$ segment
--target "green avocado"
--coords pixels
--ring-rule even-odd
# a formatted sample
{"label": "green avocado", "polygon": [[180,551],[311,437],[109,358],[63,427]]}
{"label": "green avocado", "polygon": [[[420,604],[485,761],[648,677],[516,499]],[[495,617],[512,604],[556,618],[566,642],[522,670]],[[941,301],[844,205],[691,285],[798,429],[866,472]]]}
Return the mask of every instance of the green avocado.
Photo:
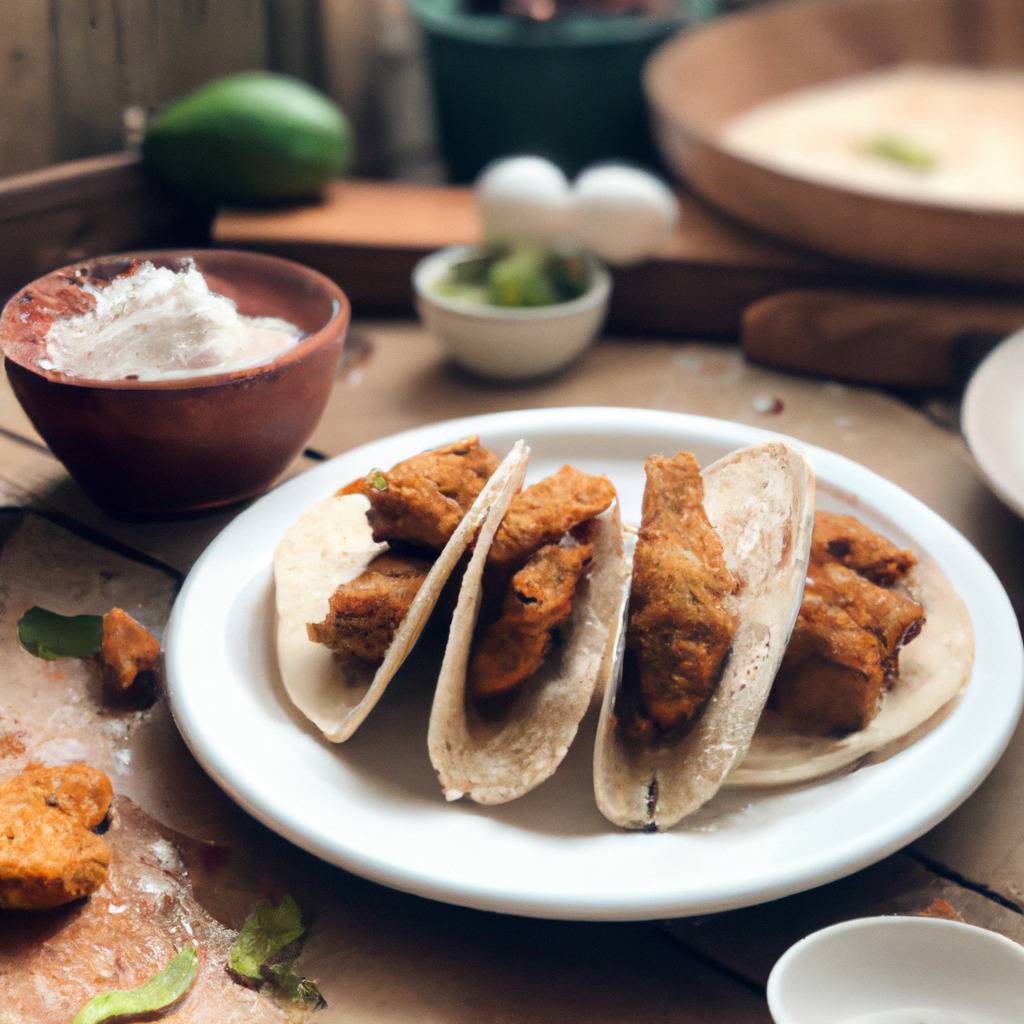
{"label": "green avocado", "polygon": [[286,76],[262,72],[246,72],[213,81],[171,105],[150,123],[142,146],[145,165],[165,183],[209,201],[251,203],[316,197],[328,181],[346,173],[352,164],[354,149],[352,131],[344,114],[334,102],[305,83]]}

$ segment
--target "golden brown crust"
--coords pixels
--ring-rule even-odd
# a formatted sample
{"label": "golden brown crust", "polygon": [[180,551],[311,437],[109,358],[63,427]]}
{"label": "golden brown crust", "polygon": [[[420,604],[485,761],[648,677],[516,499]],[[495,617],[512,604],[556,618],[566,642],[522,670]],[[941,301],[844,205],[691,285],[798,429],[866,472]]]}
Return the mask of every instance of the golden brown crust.
{"label": "golden brown crust", "polygon": [[103,618],[103,625],[101,653],[105,679],[114,690],[123,692],[131,687],[140,673],[154,671],[158,663],[160,652],[160,642],[144,627],[120,608],[114,607]]}
{"label": "golden brown crust", "polygon": [[651,724],[662,731],[675,728],[691,720],[712,694],[736,629],[736,618],[724,605],[737,586],[724,561],[722,545],[703,508],[703,485],[696,460],[688,453],[679,453],[671,459],[656,455],[645,461],[646,480],[641,525],[635,555],[627,631],[622,706],[616,710],[623,728],[637,738],[652,739]]}
{"label": "golden brown crust", "polygon": [[90,830],[104,821],[113,795],[110,780],[105,774],[81,763],[62,767],[29,769],[0,786],[0,909],[43,909],[58,906],[95,892],[106,879],[110,856],[107,844]]}
{"label": "golden brown crust", "polygon": [[531,555],[545,545],[557,544],[564,535],[607,510],[615,499],[616,493],[613,484],[605,476],[592,476],[570,466],[563,466],[558,472],[525,489],[514,498],[499,527],[487,558],[487,568],[490,575],[499,578],[522,566]]}
{"label": "golden brown crust", "polygon": [[353,580],[340,586],[330,598],[328,611],[324,621],[307,625],[309,639],[325,645],[337,653],[352,656],[371,663],[380,663],[385,656],[396,631],[408,612],[433,563],[427,558],[388,552],[375,558],[363,573]]}
{"label": "golden brown crust", "polygon": [[901,549],[883,536],[871,530],[853,516],[821,511],[815,513],[811,558],[812,563],[822,565],[831,562],[840,563],[876,584],[888,586],[903,578],[917,562],[916,556],[909,550]]}
{"label": "golden brown crust", "polygon": [[531,676],[541,667],[551,643],[553,631],[570,619],[577,587],[592,555],[592,544],[571,546],[546,545],[534,554],[513,578],[506,592],[500,616],[484,630],[482,638],[475,646],[469,669],[469,690],[474,697],[484,698],[511,692]]}
{"label": "golden brown crust", "polygon": [[[841,536],[857,539],[844,551],[850,560],[883,579],[897,571],[897,565],[915,563],[911,552],[900,552],[885,538],[875,534],[852,517],[819,513],[816,520],[812,557],[800,612],[771,696],[771,705],[803,729],[823,734],[843,734],[865,728],[878,712],[885,685],[897,677],[899,650],[919,633],[924,623],[924,608],[903,594],[880,586],[842,563],[824,545],[823,538],[840,536],[836,520],[841,520]],[[819,528],[818,517],[825,516],[825,527]],[[823,560],[814,561],[816,550]]]}
{"label": "golden brown crust", "polygon": [[369,498],[371,507],[367,514],[375,542],[403,542],[439,551],[446,543],[498,465],[497,456],[472,436],[443,447],[420,454],[398,463],[387,472],[375,470],[339,491],[340,495],[359,493]]}

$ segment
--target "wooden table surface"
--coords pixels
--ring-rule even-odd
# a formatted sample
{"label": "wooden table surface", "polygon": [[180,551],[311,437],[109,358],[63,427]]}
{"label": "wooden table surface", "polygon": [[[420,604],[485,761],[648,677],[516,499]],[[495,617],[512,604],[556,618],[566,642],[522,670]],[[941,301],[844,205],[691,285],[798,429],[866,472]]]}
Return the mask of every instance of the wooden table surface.
{"label": "wooden table surface", "polygon": [[[644,924],[568,924],[509,918],[444,906],[387,890],[321,864],[276,838],[235,808],[197,768],[178,737],[162,699],[147,711],[103,707],[91,669],[79,663],[37,661],[18,648],[14,623],[35,602],[64,612],[103,611],[117,602],[159,631],[185,572],[233,513],[166,524],[121,523],[108,518],[85,499],[31,428],[5,384],[0,400],[0,775],[9,776],[31,760],[86,759],[111,774],[118,797],[111,831],[114,864],[109,883],[83,906],[32,918],[14,913],[0,917],[0,1022],[65,1022],[97,990],[136,984],[166,960],[186,932],[198,939],[203,958],[199,985],[172,1018],[177,1021],[284,1021],[279,1007],[226,979],[222,953],[258,898],[292,892],[313,918],[299,969],[318,979],[330,1006],[316,1020],[458,1022],[625,1021],[767,1023],[764,983],[773,961],[797,938],[832,921],[875,913],[922,911],[939,898],[964,918],[1024,942],[1024,819],[1017,808],[1024,781],[1024,734],[1020,731],[993,774],[958,812],[911,847],[846,880],[760,907],[696,919]],[[367,440],[439,418],[520,407],[613,404],[701,413],[775,429],[855,458],[921,497],[967,535],[994,565],[1020,612],[1024,607],[1024,526],[984,489],[960,438],[899,401],[879,392],[789,377],[748,366],[734,348],[695,343],[603,341],[565,376],[515,390],[481,384],[446,365],[434,341],[409,322],[358,323],[325,416],[291,474]]]}

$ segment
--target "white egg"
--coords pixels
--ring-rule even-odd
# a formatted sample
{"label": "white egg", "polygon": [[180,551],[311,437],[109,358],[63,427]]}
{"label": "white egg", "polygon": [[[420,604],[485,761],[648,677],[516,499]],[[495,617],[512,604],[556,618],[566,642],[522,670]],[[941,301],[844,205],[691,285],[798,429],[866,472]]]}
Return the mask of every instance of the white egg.
{"label": "white egg", "polygon": [[619,165],[603,165],[584,171],[577,179],[572,190],[572,236],[602,259],[614,264],[629,265],[651,256],[674,229],[678,219],[678,203],[671,189],[655,176],[635,168]]}
{"label": "white egg", "polygon": [[476,184],[477,199],[486,237],[508,240],[555,241],[564,238],[571,203],[569,184],[563,172],[554,164],[544,158],[533,156],[519,156],[496,161],[483,171]]}

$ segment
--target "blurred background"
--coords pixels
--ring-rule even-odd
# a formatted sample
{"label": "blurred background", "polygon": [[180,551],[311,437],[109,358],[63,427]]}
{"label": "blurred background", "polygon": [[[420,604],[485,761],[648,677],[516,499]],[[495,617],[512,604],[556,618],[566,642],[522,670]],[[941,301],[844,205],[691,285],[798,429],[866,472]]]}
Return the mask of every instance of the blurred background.
{"label": "blurred background", "polygon": [[[0,175],[10,175],[70,159],[115,151],[138,136],[148,115],[209,80],[240,70],[265,69],[295,75],[331,95],[348,115],[356,132],[357,175],[426,181],[471,179],[487,155],[510,150],[509,131],[520,130],[523,145],[556,137],[568,164],[578,164],[590,155],[586,137],[598,121],[606,132],[607,155],[652,161],[638,72],[646,55],[682,22],[704,19],[738,4],[705,0],[503,0],[255,0],[6,0],[4,5],[2,107],[0,111]],[[579,85],[578,108],[555,133],[548,115],[554,92],[566,97]],[[647,14],[646,24],[611,24],[605,13]],[[569,10],[585,17],[566,30],[553,15]],[[479,17],[505,11],[507,19]]]}

